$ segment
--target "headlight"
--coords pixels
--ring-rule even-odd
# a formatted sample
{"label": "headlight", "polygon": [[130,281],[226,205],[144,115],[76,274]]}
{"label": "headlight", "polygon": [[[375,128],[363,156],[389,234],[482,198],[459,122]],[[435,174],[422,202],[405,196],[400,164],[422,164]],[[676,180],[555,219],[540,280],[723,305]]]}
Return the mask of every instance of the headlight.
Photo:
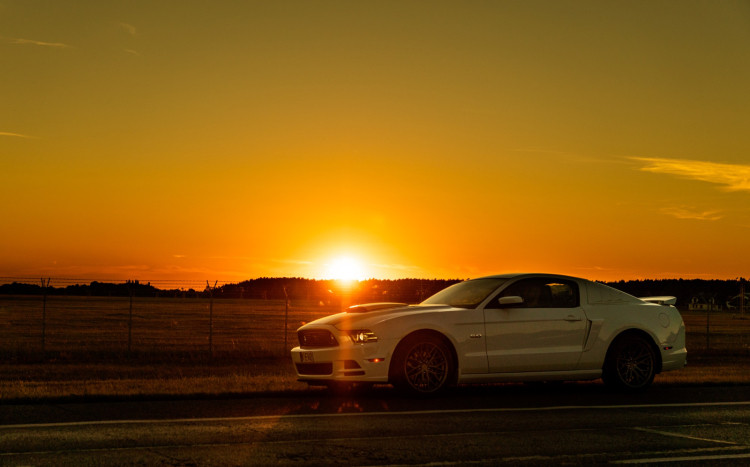
{"label": "headlight", "polygon": [[372,331],[364,329],[365,330],[357,330],[349,331],[349,335],[353,342],[360,344],[372,342],[377,342],[378,338]]}

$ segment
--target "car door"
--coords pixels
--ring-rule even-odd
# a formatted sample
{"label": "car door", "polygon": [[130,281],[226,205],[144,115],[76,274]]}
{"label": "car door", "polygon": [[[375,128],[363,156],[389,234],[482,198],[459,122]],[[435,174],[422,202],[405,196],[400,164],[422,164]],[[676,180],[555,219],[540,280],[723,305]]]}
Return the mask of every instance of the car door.
{"label": "car door", "polygon": [[[550,277],[533,277],[519,280],[511,284],[490,301],[484,310],[487,354],[490,373],[561,371],[575,369],[582,353],[587,326],[587,321],[580,304],[580,294],[578,285],[575,281]],[[520,299],[510,299],[506,297],[520,297],[524,300],[519,303]]]}

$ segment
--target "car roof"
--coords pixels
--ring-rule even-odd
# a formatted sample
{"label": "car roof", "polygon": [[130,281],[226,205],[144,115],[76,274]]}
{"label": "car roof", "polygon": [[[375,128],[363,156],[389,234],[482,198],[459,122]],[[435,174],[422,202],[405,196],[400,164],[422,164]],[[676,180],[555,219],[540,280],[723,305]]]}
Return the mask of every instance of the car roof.
{"label": "car roof", "polygon": [[524,277],[532,278],[535,277],[552,277],[564,279],[575,280],[587,280],[581,278],[570,276],[558,274],[548,273],[505,273],[507,274],[502,274],[479,277],[472,279],[512,279]]}
{"label": "car roof", "polygon": [[586,295],[589,304],[598,305],[635,303],[643,303],[642,299],[633,296],[627,293],[601,283],[581,278],[557,274],[535,273],[511,273],[481,277],[476,279],[507,279],[534,278],[539,277],[577,281],[582,284],[586,284]]}

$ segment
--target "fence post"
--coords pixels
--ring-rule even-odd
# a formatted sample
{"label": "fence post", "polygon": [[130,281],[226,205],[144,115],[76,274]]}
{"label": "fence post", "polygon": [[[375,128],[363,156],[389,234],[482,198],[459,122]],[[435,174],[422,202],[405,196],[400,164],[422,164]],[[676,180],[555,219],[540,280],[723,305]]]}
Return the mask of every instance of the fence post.
{"label": "fence post", "polygon": [[41,348],[42,358],[46,358],[46,309],[47,293],[47,289],[50,283],[50,277],[45,280],[43,277],[41,280],[43,293],[42,326],[41,344]]}
{"label": "fence post", "polygon": [[710,310],[711,307],[710,304],[707,308],[706,315],[706,352],[707,354],[710,350]]}
{"label": "fence post", "polygon": [[210,297],[209,306],[209,356],[212,361],[213,359],[213,291],[216,287],[218,280],[217,280],[212,288],[207,280],[207,288],[209,292],[209,299]]}
{"label": "fence post", "polygon": [[286,286],[284,286],[283,289],[285,297],[285,308],[284,331],[284,345],[282,354],[282,358],[286,354],[288,347],[288,340],[287,336],[288,332],[288,321],[289,303],[289,299]]}
{"label": "fence post", "polygon": [[129,292],[130,297],[129,302],[129,307],[128,330],[128,345],[127,349],[128,353],[128,356],[131,356],[132,350],[132,330],[133,308],[133,291],[131,286]]}

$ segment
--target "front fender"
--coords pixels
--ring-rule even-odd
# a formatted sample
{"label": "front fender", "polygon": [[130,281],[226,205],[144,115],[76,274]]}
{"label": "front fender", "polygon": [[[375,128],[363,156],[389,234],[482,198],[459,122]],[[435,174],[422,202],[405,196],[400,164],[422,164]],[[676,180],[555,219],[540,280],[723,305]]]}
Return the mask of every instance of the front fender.
{"label": "front fender", "polygon": [[396,336],[397,344],[413,333],[424,331],[438,333],[445,337],[455,353],[459,374],[474,373],[487,373],[488,367],[486,351],[484,321],[482,310],[466,310],[431,313],[414,316],[400,316],[384,321],[381,325],[391,330],[397,330]]}

